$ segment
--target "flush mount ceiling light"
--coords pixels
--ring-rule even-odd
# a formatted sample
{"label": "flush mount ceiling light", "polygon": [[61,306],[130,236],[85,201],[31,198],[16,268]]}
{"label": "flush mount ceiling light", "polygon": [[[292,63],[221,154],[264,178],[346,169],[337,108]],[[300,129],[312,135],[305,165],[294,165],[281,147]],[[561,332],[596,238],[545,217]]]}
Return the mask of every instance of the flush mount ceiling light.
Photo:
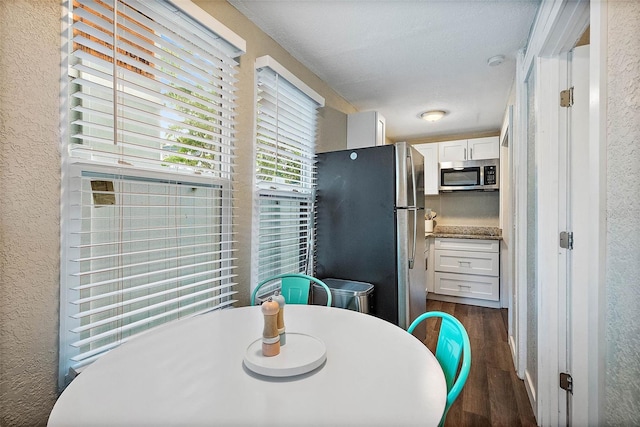
{"label": "flush mount ceiling light", "polygon": [[503,55],[497,55],[488,59],[487,62],[489,66],[497,66],[503,63],[505,59],[505,56]]}
{"label": "flush mount ceiling light", "polygon": [[423,120],[431,122],[433,122],[437,121],[441,119],[447,114],[445,111],[439,110],[433,110],[422,113],[420,116]]}

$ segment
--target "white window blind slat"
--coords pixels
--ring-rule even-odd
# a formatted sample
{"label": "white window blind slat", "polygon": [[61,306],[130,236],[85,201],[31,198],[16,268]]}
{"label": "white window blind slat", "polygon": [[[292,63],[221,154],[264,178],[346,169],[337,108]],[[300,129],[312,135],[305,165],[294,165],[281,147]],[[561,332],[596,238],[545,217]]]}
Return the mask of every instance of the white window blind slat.
{"label": "white window blind slat", "polygon": [[282,106],[282,102],[287,99],[280,93],[267,93],[261,90],[258,94],[258,100],[260,104],[259,114],[269,117],[269,116],[273,117],[274,108],[277,107],[278,119],[281,121],[287,121],[289,126],[296,127],[301,131],[307,131],[307,125],[311,119],[312,121],[314,116],[306,116],[298,113],[298,110],[308,108],[308,106],[302,105],[303,106],[291,104]]}
{"label": "white window blind slat", "polygon": [[[140,78],[138,72],[132,72],[124,68],[119,69],[120,84],[123,90],[141,91],[159,99],[165,104],[178,103],[190,111],[181,111],[187,113],[192,110],[204,114],[214,114],[221,111],[231,114],[236,96],[230,94],[227,99],[216,99],[218,88],[207,88],[190,84],[186,81],[174,79],[171,75],[160,73],[144,63],[138,65],[133,61],[128,61],[129,58],[123,55],[117,55],[116,60],[150,74],[154,71],[153,79],[147,78]],[[216,102],[216,111],[210,111],[203,109],[204,103]],[[192,92],[199,93],[199,97],[192,95]]]}
{"label": "white window blind slat", "polygon": [[[214,260],[205,262],[190,264],[181,264],[177,267],[170,266],[169,268],[155,270],[150,273],[130,274],[116,277],[117,278],[95,282],[90,285],[84,285],[71,288],[74,290],[80,291],[85,290],[92,290],[96,288],[108,285],[118,285],[130,282],[134,283],[138,280],[144,280],[144,284],[152,277],[165,274],[177,273],[182,275],[181,270],[197,269],[207,268],[207,273],[210,275],[218,272],[218,269],[208,269],[212,265],[222,262]],[[80,301],[84,302],[98,299],[103,296],[101,294],[98,298],[94,296]],[[167,260],[163,259],[163,265],[171,265],[171,259]],[[110,269],[106,269],[98,273],[102,273],[111,271]],[[127,267],[123,266],[118,268],[119,271]],[[183,275],[188,277],[191,275],[185,274]],[[132,288],[129,285],[127,289]]]}
{"label": "white window blind slat", "polygon": [[229,306],[235,302],[235,267],[233,227],[234,195],[233,184],[237,66],[237,49],[211,30],[221,24],[207,20],[207,28],[166,1],[108,0],[74,0],[71,4],[68,24],[68,143],[64,154],[63,211],[62,215],[60,387],[67,385],[66,372],[82,367],[141,332],[179,318]]}
{"label": "white window blind slat", "polygon": [[[83,317],[90,316],[103,312],[108,312],[117,307],[119,303],[115,303],[102,306],[89,310],[84,311],[73,317],[79,319]],[[232,282],[222,285],[210,287],[210,290],[215,291],[223,289],[232,289],[237,283]],[[199,286],[212,284],[215,280],[202,280],[189,285],[185,289],[195,288]],[[130,299],[129,303],[143,302],[153,297],[145,296],[138,298]],[[174,292],[176,291],[172,289],[154,293],[153,295],[160,296]],[[74,329],[73,331],[77,332],[90,329],[90,325],[84,325]]]}
{"label": "white window blind slat", "polygon": [[[116,311],[112,311],[115,315],[75,328],[71,332],[76,333],[80,333],[131,317],[135,316],[150,310],[154,310],[187,300],[195,298],[224,289],[230,288],[229,284],[224,286],[218,286],[197,291],[191,293],[177,298],[163,299],[159,302],[154,304],[149,302],[164,296],[170,295],[177,292],[176,290],[166,290],[155,294],[151,296],[144,296],[127,300],[127,304],[132,305],[140,303],[144,303],[143,307],[125,312]],[[92,311],[91,316],[103,312],[109,312],[120,305],[116,303]],[[202,285],[200,284],[194,284],[184,288],[184,290],[191,289]]]}
{"label": "white window blind slat", "polygon": [[274,151],[283,149],[306,159],[314,158],[308,154],[308,150],[314,145],[309,140],[309,135],[297,135],[290,132],[285,128],[280,130],[275,123],[271,125],[263,123],[257,127],[257,134],[258,142],[264,145],[263,149]]}
{"label": "white window blind slat", "polygon": [[[313,157],[308,154],[308,150],[314,146],[313,141],[310,135],[296,134],[288,131],[286,126],[280,128],[275,120],[271,125],[271,123],[261,122],[257,128],[257,135],[260,141],[268,145],[275,147],[281,145],[286,148],[287,146],[291,150],[297,152],[301,155],[307,158]],[[279,141],[279,145],[275,143]]]}
{"label": "white window blind slat", "polygon": [[[233,76],[238,73],[235,69],[208,56],[202,60],[198,57],[191,58],[188,62],[172,53],[173,47],[167,40],[152,33],[147,32],[137,35],[131,32],[125,32],[120,35],[122,40],[128,44],[126,54],[119,52],[122,61],[136,67],[142,65],[136,61],[136,57],[142,57],[149,58],[150,70],[153,74],[165,76],[170,79],[177,75],[181,75],[181,81],[188,81],[210,93],[211,89],[222,88],[230,92],[234,92],[237,79]],[[144,50],[137,47],[144,45]],[[150,40],[153,44],[148,43]]]}
{"label": "white window blind slat", "polygon": [[[232,104],[227,100],[214,100],[218,103],[212,104],[212,99],[209,99],[210,94],[204,94],[200,97],[193,96],[183,90],[177,89],[171,85],[182,84],[170,81],[166,84],[148,80],[142,80],[137,78],[137,73],[122,69],[118,70],[122,78],[118,80],[122,90],[121,92],[125,94],[129,91],[132,93],[139,92],[146,95],[160,107],[174,106],[181,108],[180,110],[174,110],[189,118],[194,115],[198,114],[201,120],[208,121],[211,119],[219,120],[228,124],[234,124],[231,120],[225,118],[224,113],[231,116],[231,109],[226,107]],[[212,111],[203,108],[203,102],[207,102]],[[226,99],[233,99],[230,95]]]}
{"label": "white window blind slat", "polygon": [[262,259],[258,266],[262,270],[268,273],[268,277],[272,277],[273,275],[282,274],[277,272],[284,270],[285,271],[304,271],[306,267],[306,263],[305,259],[296,261],[294,258],[290,258],[284,259],[280,256],[274,256],[275,260],[271,262],[266,262],[266,258]]}
{"label": "white window blind slat", "polygon": [[308,171],[307,165],[313,161],[314,157],[310,157],[303,152],[295,150],[286,143],[275,144],[263,143],[263,139],[258,139],[257,144],[262,154],[266,157],[265,161],[269,162],[269,159],[273,159],[273,164],[277,164],[279,160],[285,159],[290,163],[294,163],[300,173],[309,174],[313,173],[312,171]]}
{"label": "white window blind slat", "polygon": [[301,255],[295,256],[290,256],[283,260],[281,253],[288,253],[282,249],[278,249],[280,253],[278,253],[274,250],[270,251],[261,251],[260,267],[268,271],[275,271],[284,268],[289,268],[292,266],[304,268],[305,261],[305,257]]}
{"label": "white window blind slat", "polygon": [[202,309],[202,305],[207,305],[221,298],[229,297],[238,291],[228,292],[208,298],[200,300],[196,302],[175,308],[171,310],[162,312],[153,316],[146,316],[139,320],[116,328],[111,328],[104,332],[92,335],[88,338],[71,343],[71,347],[79,348],[97,342],[101,340],[122,334],[138,328],[152,326],[152,324],[160,320],[168,318],[178,318],[177,315],[187,312],[191,315],[196,314],[193,310],[197,308]]}
{"label": "white window blind slat", "polygon": [[[160,168],[166,168],[173,172],[188,171],[192,173],[208,173],[225,178],[231,178],[231,171],[223,167],[228,164],[224,160],[216,161],[210,160],[188,154],[181,153],[181,155],[177,156],[180,162],[173,164],[173,161],[167,161],[167,156],[171,157],[172,152],[166,153],[162,152],[162,158],[154,159],[148,157],[144,155],[135,155],[131,154],[127,156],[127,160],[122,160],[122,156],[119,152],[117,146],[111,144],[114,140],[85,135],[73,135],[74,138],[79,139],[85,142],[93,143],[93,147],[84,144],[78,144],[70,149],[78,159],[89,159],[93,161],[97,164],[117,164],[121,162],[125,165],[130,165],[135,164],[138,169],[143,170],[157,170]],[[134,148],[135,145],[121,142],[120,146]],[[226,156],[228,160],[236,157],[234,156]],[[211,169],[216,166],[220,169]],[[188,163],[180,163],[184,161]]]}
{"label": "white window blind slat", "polygon": [[[179,269],[194,268],[214,264],[219,261],[195,262],[197,258],[208,258],[219,255],[220,251],[214,252],[205,252],[179,256],[168,256],[164,255],[158,259],[154,259],[143,262],[127,263],[126,261],[116,266],[111,266],[88,271],[84,271],[77,273],[73,273],[72,276],[77,277],[82,277],[92,275],[102,274],[112,272],[120,272],[126,269],[131,269],[143,267],[151,267],[156,264],[160,264],[170,262],[174,262],[181,267],[175,267]],[[149,277],[148,273],[147,275],[125,276],[118,277],[118,280],[130,280],[139,277]],[[93,257],[86,260],[97,261],[105,261],[109,257]],[[147,252],[138,251],[137,254],[147,254]],[[156,274],[164,272],[162,269],[154,273]],[[127,254],[128,257],[134,257],[130,254]],[[78,286],[75,290],[81,290]],[[161,253],[156,252],[156,256]],[[76,259],[72,261],[78,262]]]}
{"label": "white window blind slat", "polygon": [[279,119],[288,121],[292,126],[297,125],[300,130],[307,130],[306,125],[309,121],[313,121],[313,116],[302,114],[299,111],[309,107],[309,105],[300,105],[291,103],[283,106],[283,101],[287,102],[287,98],[280,92],[273,92],[269,93],[262,90],[258,92],[258,100],[260,104],[260,112],[265,115],[272,115],[275,107],[277,107]]}
{"label": "white window blind slat", "polygon": [[[122,70],[121,77],[128,77],[131,82],[123,80],[119,83],[132,90],[137,90],[145,92],[149,95],[149,100],[138,97],[133,98],[129,93],[120,91],[119,96],[120,100],[134,100],[148,108],[153,107],[154,112],[164,105],[158,101],[164,99],[171,104],[177,104],[186,109],[197,111],[195,104],[200,102],[203,98],[195,97],[184,91],[176,89],[177,84],[183,85],[183,81],[170,77],[165,82],[151,81],[146,82],[151,89],[146,88],[139,85],[138,74]],[[110,66],[111,68],[111,56],[108,61],[94,56],[81,50],[77,50],[73,54],[84,62],[73,64],[72,69],[82,73],[93,80],[88,80],[80,78],[76,79],[74,83],[88,86],[101,87],[96,83],[97,79],[105,89],[112,89]],[[233,102],[237,97],[230,91],[227,99],[221,98],[216,99],[219,111],[233,117]],[[191,103],[182,101],[171,95],[175,93],[189,99]],[[153,69],[145,64],[135,64],[139,68]],[[113,93],[109,91],[104,93],[110,101],[113,97]],[[218,119],[224,124],[230,122],[220,115]],[[210,93],[206,97],[213,99],[214,94]],[[212,113],[206,110],[200,110],[203,114]]]}
{"label": "white window blind slat", "polygon": [[[168,154],[166,148],[156,148],[165,144],[167,140],[159,136],[154,136],[138,132],[131,131],[120,129],[119,134],[122,147],[129,147],[137,150],[149,152],[149,155],[161,159],[163,155]],[[219,154],[218,150],[211,149],[224,146],[221,144],[214,144],[210,141],[204,142],[204,139],[197,136],[192,136],[190,140],[201,142],[202,146],[199,146],[198,155],[184,154],[184,158],[197,160],[211,164],[215,164],[216,162],[208,159],[212,157],[202,157],[202,154],[207,154],[215,157]],[[79,126],[90,126],[96,130],[109,131],[113,128],[107,125],[103,125],[96,122],[92,122],[81,120],[74,120],[71,124]],[[192,145],[176,143],[172,143],[172,147],[190,147]],[[78,139],[83,138],[78,133]],[[127,122],[126,119],[120,122]],[[99,117],[101,113],[95,116]]]}
{"label": "white window blind slat", "polygon": [[258,126],[272,131],[276,130],[280,133],[285,132],[290,135],[293,140],[301,139],[303,141],[307,141],[307,145],[314,143],[313,137],[315,134],[315,129],[309,129],[307,126],[308,122],[300,121],[294,118],[282,108],[277,107],[278,117],[273,116],[276,106],[274,105],[272,110],[267,110],[268,104],[261,104],[258,110]]}
{"label": "white window blind slat", "polygon": [[[135,251],[128,251],[117,254],[112,254],[75,259],[71,259],[72,262],[80,262],[95,261],[122,256],[133,257],[140,254],[152,254],[156,252],[162,252],[166,250],[163,248],[159,249],[155,249]],[[131,240],[109,243],[101,245],[116,244],[120,245],[125,244],[133,244],[141,242],[150,242],[165,241],[168,239],[140,239],[138,240]],[[196,249],[200,247],[206,246],[209,244],[200,244],[198,245],[183,245],[182,247],[186,249],[192,248]],[[214,255],[219,255],[222,251],[214,251],[212,252],[204,252],[201,254],[209,256]],[[211,233],[201,235],[199,236],[212,237],[218,236],[217,234]],[[90,272],[82,272],[80,273],[73,273],[72,276],[78,276],[86,274],[90,274]],[[83,248],[82,244],[77,246],[73,246],[72,248]],[[190,227],[189,229],[205,228],[204,227]],[[233,242],[225,242],[229,244]],[[83,247],[91,247],[86,245]]]}
{"label": "white window blind slat", "polygon": [[[233,59],[236,51],[228,45],[226,41],[183,14],[175,13],[180,11],[166,2],[161,2],[158,7],[154,7],[146,0],[140,1],[129,1],[131,8],[125,6],[129,16],[135,15],[130,9],[141,11],[137,16],[139,21],[149,25],[155,33],[162,34],[168,32],[174,36],[169,39],[177,46],[182,46],[182,50],[193,51],[195,59],[202,58],[209,58],[211,62],[219,62],[230,72],[236,73],[235,67],[238,63]],[[183,25],[176,27],[176,20]]]}
{"label": "white window blind slat", "polygon": [[[90,296],[71,301],[71,304],[79,305],[114,297],[122,298],[126,294],[130,292],[151,291],[156,287],[175,284],[177,278],[171,277],[163,280],[149,281],[149,280],[142,282],[138,285],[126,288],[116,288],[116,290],[109,292],[86,292]],[[202,281],[202,277],[212,277],[211,282],[218,281],[222,279],[229,280],[237,275],[231,274],[209,276],[205,273],[199,272],[200,273],[184,274],[179,279],[186,280],[195,280]],[[79,319],[85,316],[85,311],[78,311],[71,317]],[[79,290],[81,291],[87,290],[91,291],[99,286],[91,286]],[[92,311],[91,307],[86,311]]]}
{"label": "white window blind slat", "polygon": [[[148,121],[159,121],[161,120],[170,126],[179,126],[188,132],[192,132],[191,139],[198,141],[208,146],[219,147],[225,147],[233,138],[227,137],[220,133],[214,133],[200,127],[184,124],[174,120],[149,113],[143,110],[130,108],[139,119],[135,120],[127,118],[122,118],[119,120],[131,125],[135,124],[144,129],[146,125],[141,119]],[[113,119],[109,112],[104,112],[109,106],[110,102],[91,96],[80,96],[76,95],[75,97],[91,102],[95,106],[99,105],[103,111],[95,109],[88,108],[80,105],[72,108],[72,111],[101,119],[103,121],[109,121]],[[231,132],[232,128],[223,128],[216,126],[218,128],[227,132]],[[188,146],[183,143],[182,146]]]}
{"label": "white window blind slat", "polygon": [[264,86],[270,86],[270,92],[277,92],[285,96],[288,104],[296,105],[302,110],[300,113],[300,117],[306,117],[310,120],[313,120],[314,115],[314,111],[319,105],[316,101],[307,96],[299,96],[304,93],[297,87],[286,80],[286,76],[283,80],[280,75],[269,67],[266,67],[259,70],[260,80],[258,83],[258,91]]}
{"label": "white window blind slat", "polygon": [[[72,357],[71,359],[74,369],[83,367],[98,359],[104,353],[128,341],[130,338],[122,338],[122,339],[100,347],[94,347],[94,349],[81,355]],[[218,304],[217,309],[223,309],[238,301],[236,300],[229,300]],[[192,315],[195,315],[204,313],[210,310],[203,310]]]}

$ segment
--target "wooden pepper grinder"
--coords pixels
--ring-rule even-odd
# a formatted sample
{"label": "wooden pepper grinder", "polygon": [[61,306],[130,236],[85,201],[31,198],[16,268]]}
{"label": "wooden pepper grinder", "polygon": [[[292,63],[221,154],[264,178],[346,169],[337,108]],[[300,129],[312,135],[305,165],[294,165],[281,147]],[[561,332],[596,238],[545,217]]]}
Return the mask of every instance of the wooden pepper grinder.
{"label": "wooden pepper grinder", "polygon": [[278,355],[280,352],[280,339],[277,326],[277,318],[279,310],[279,304],[271,297],[262,304],[261,308],[264,319],[264,325],[262,341],[262,350],[263,356],[270,357]]}
{"label": "wooden pepper grinder", "polygon": [[284,312],[285,300],[284,296],[279,293],[277,290],[273,298],[279,305],[279,311],[277,317],[277,327],[280,339],[280,347],[284,346],[286,343],[286,337],[284,319]]}

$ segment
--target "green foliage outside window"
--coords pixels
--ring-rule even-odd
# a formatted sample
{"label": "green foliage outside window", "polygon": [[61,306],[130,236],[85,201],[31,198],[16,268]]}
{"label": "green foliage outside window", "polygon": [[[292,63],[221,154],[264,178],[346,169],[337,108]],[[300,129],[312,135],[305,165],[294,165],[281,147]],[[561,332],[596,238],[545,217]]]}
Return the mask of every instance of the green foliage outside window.
{"label": "green foliage outside window", "polygon": [[[180,164],[207,169],[215,169],[215,163],[220,156],[206,151],[219,151],[218,147],[213,144],[214,140],[210,133],[222,133],[215,125],[221,123],[216,116],[217,112],[205,104],[213,101],[200,94],[181,87],[176,87],[176,89],[203,100],[203,102],[196,102],[176,92],[167,93],[169,97],[193,106],[195,108],[188,108],[181,105],[175,105],[176,110],[184,113],[186,117],[190,116],[197,117],[197,120],[187,118],[182,122],[186,125],[202,129],[208,132],[201,132],[185,126],[172,125],[168,128],[174,132],[169,134],[167,139],[182,145],[168,145],[164,148],[177,154],[165,157],[163,160],[169,163]],[[201,139],[210,140],[211,144],[201,141]],[[212,123],[210,126],[204,122]],[[212,114],[207,114],[203,110]],[[188,158],[197,157],[198,159]]]}

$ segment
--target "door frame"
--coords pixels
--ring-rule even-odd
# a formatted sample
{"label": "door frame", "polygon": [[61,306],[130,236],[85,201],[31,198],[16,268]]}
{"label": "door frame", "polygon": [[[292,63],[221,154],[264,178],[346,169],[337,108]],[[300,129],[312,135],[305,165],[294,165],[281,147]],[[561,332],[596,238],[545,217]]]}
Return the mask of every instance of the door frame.
{"label": "door frame", "polygon": [[[516,126],[514,150],[515,195],[516,199],[515,274],[518,310],[517,325],[520,351],[514,355],[518,376],[523,377],[539,425],[562,425],[565,421],[560,417],[558,375],[562,350],[558,348],[561,321],[558,310],[559,303],[567,303],[558,299],[558,286],[561,259],[558,255],[559,207],[557,145],[562,134],[559,128],[563,125],[558,113],[554,117],[544,108],[558,104],[558,96],[563,84],[558,73],[560,68],[566,67],[559,55],[570,50],[589,24],[591,33],[589,139],[589,166],[593,169],[589,184],[591,190],[590,203],[594,226],[585,238],[589,245],[589,270],[588,297],[590,318],[573,320],[571,327],[586,328],[587,344],[590,351],[596,353],[586,363],[588,383],[579,385],[588,388],[588,392],[580,394],[589,398],[573,402],[574,407],[588,413],[589,425],[598,425],[602,412],[604,381],[604,309],[604,261],[606,182],[605,166],[606,154],[606,62],[607,31],[606,1],[598,2],[564,0],[555,2],[544,0],[539,9],[526,52],[519,55],[516,73]],[[537,323],[538,327],[537,378],[529,378],[526,368],[526,285],[526,233],[526,174],[527,98],[526,83],[533,67],[556,71],[556,79],[540,81],[540,73],[536,73],[536,121],[543,120],[536,127],[536,144],[541,143],[536,156],[536,167],[543,183],[555,184],[550,188],[544,187],[544,198],[538,193],[538,213],[550,209],[554,213],[547,218],[538,219],[538,236]],[[543,177],[540,171],[550,171],[554,175]]]}
{"label": "door frame", "polygon": [[[587,269],[589,262],[589,235],[591,231],[591,216],[585,213],[590,212],[589,189],[590,170],[582,165],[589,164],[589,152],[588,148],[589,130],[584,124],[589,122],[589,73],[590,45],[575,47],[568,55],[568,74],[571,87],[575,87],[574,92],[574,105],[569,109],[567,128],[569,132],[567,140],[567,153],[568,167],[565,168],[568,188],[566,203],[567,207],[565,219],[567,223],[566,229],[571,231],[581,240],[575,244],[573,250],[560,250],[566,254],[567,296],[566,309],[570,312],[566,333],[567,338],[570,342],[569,351],[566,355],[566,372],[571,373],[574,384],[589,384],[588,375],[588,360],[591,355],[587,336],[588,332],[589,310],[588,294],[583,286],[589,282],[589,273]],[[576,406],[573,402],[588,402],[589,387],[579,386],[570,395],[559,393],[559,405],[565,405],[570,401],[569,414],[572,425],[589,425],[588,411]]]}
{"label": "door frame", "polygon": [[588,144],[590,171],[590,209],[593,225],[588,236],[589,281],[586,285],[588,298],[588,319],[583,319],[588,326],[587,338],[589,347],[587,402],[583,402],[582,408],[587,408],[589,425],[603,425],[605,413],[604,406],[606,364],[605,360],[606,350],[605,332],[606,276],[606,204],[607,115],[608,17],[607,0],[590,2],[590,16],[589,105],[589,140]]}
{"label": "door frame", "polygon": [[501,307],[508,310],[508,328],[507,333],[508,343],[511,350],[514,366],[518,367],[520,350],[518,346],[519,340],[517,327],[518,305],[515,301],[519,297],[515,283],[515,227],[515,199],[514,195],[515,185],[515,176],[513,170],[514,159],[513,154],[514,132],[514,107],[511,101],[507,107],[499,139],[501,147],[500,158],[501,181],[500,186],[500,226],[503,238],[501,246],[500,259],[500,293]]}

